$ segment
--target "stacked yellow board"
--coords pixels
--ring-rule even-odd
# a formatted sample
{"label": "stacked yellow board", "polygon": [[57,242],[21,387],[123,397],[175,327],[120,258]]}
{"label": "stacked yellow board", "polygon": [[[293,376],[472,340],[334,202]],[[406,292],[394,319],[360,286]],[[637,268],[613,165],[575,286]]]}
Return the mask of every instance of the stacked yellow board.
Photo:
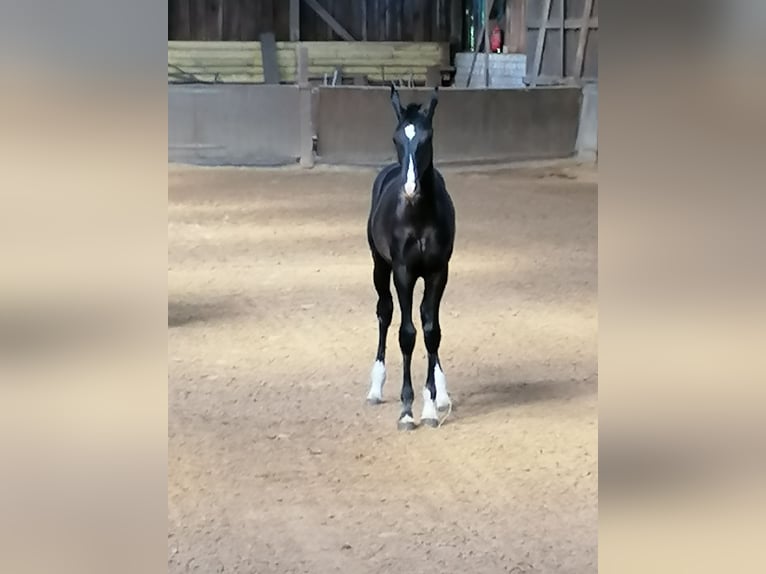
{"label": "stacked yellow board", "polygon": [[[433,66],[447,66],[449,58],[448,45],[440,43],[402,42],[300,42],[308,49],[309,63],[309,76],[322,77],[325,73],[331,75],[336,68],[340,66],[344,75],[365,75],[371,81],[411,80],[421,83],[425,81],[427,69]],[[190,42],[170,41],[168,45],[168,67],[169,81],[176,81],[185,74],[191,75],[200,80],[241,83],[262,83],[264,78],[260,42],[228,42],[210,41]],[[282,82],[294,82],[296,75],[296,52],[297,42],[277,42],[277,58]]]}

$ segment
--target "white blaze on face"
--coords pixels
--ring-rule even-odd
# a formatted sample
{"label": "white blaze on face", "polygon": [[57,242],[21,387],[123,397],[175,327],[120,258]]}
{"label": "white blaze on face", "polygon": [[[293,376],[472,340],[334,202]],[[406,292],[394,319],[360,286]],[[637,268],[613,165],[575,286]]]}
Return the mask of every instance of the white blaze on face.
{"label": "white blaze on face", "polygon": [[[412,195],[414,193],[416,185],[414,166],[414,160],[411,153],[408,156],[408,163],[407,178],[404,187],[405,191],[408,195]],[[411,141],[415,137],[416,133],[415,127],[411,124],[407,124],[404,129],[405,136]]]}

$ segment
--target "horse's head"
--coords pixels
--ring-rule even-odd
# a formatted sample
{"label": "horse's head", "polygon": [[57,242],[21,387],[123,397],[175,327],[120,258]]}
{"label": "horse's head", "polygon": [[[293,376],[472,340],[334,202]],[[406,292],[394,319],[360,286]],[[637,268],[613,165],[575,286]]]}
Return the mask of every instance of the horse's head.
{"label": "horse's head", "polygon": [[401,175],[404,194],[411,202],[420,192],[420,176],[432,167],[433,153],[432,140],[433,134],[432,121],[438,101],[438,87],[435,88],[427,105],[412,103],[405,108],[400,104],[399,94],[394,85],[391,85],[391,100],[398,122],[393,138],[401,168]]}

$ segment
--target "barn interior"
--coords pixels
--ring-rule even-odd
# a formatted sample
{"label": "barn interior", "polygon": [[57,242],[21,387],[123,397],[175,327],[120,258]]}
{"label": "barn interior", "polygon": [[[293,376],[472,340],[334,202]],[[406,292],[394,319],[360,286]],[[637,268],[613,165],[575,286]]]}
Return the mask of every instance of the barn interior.
{"label": "barn interior", "polygon": [[[465,572],[535,574],[596,572],[598,560],[598,172],[597,167],[598,1],[585,0],[169,0],[168,57],[168,571],[287,573]],[[453,404],[438,428],[397,431],[403,365],[396,335],[401,315],[397,305],[389,335],[382,405],[365,404],[378,337],[372,263],[366,235],[371,185],[380,167],[396,158],[391,138],[396,122],[389,98],[391,83],[398,87],[403,102],[425,102],[438,85],[439,103],[434,120],[434,164],[443,174],[457,214],[455,249],[441,311],[441,359]],[[418,320],[412,367],[417,413],[427,369],[423,330]],[[415,290],[415,320],[424,289],[420,281]]]}

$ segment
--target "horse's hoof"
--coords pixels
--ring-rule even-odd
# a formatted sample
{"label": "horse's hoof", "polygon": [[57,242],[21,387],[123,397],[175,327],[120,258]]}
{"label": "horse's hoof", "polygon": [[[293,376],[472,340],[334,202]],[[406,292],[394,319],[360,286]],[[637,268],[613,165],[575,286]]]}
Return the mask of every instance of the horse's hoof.
{"label": "horse's hoof", "polygon": [[416,429],[416,424],[411,415],[405,415],[398,421],[397,426],[398,430],[403,431],[411,431]]}
{"label": "horse's hoof", "polygon": [[373,406],[379,405],[383,403],[383,399],[376,397],[368,397],[366,400],[367,404]]}
{"label": "horse's hoof", "polygon": [[439,425],[439,421],[436,419],[431,419],[427,418],[425,419],[421,419],[421,424],[432,428],[437,428]]}

